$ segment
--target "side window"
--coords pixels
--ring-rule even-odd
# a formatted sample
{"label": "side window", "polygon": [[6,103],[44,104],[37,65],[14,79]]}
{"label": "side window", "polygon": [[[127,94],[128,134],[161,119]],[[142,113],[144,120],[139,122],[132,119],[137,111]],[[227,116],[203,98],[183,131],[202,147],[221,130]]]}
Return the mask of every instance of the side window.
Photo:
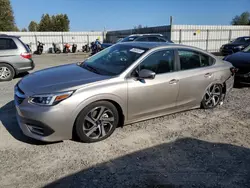
{"label": "side window", "polygon": [[202,54],[200,54],[201,67],[204,67],[212,65],[212,60],[213,62],[212,58],[206,55]]}
{"label": "side window", "polygon": [[198,52],[187,50],[178,50],[178,52],[180,60],[180,66],[181,70],[185,70],[197,68],[204,67],[212,65],[213,61],[213,59],[209,56]]}
{"label": "side window", "polygon": [[0,50],[6,50],[17,49],[17,47],[15,43],[12,39],[8,38],[0,38]]}
{"label": "side window", "polygon": [[141,37],[136,40],[136,41],[140,41],[143,42],[148,41],[148,38],[146,37]]}
{"label": "side window", "polygon": [[158,38],[159,40],[159,42],[166,42],[168,41],[162,38]]}
{"label": "side window", "polygon": [[147,69],[153,71],[157,74],[172,72],[174,71],[174,51],[172,50],[163,50],[154,53],[147,57],[140,65],[140,70],[145,69]]}
{"label": "side window", "polygon": [[148,37],[148,40],[151,42],[159,42],[159,39],[156,37]]}

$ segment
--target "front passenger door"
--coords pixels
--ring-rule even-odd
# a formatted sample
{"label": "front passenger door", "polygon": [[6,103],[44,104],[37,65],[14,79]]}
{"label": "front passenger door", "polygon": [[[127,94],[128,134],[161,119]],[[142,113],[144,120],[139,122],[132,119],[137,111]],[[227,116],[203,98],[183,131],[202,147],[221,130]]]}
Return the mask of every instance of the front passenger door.
{"label": "front passenger door", "polygon": [[142,80],[137,78],[136,71],[134,71],[134,75],[127,79],[128,87],[128,119],[132,121],[133,120],[138,120],[153,117],[159,115],[163,115],[174,110],[176,106],[176,101],[178,93],[179,87],[178,78],[178,74],[175,70],[175,55],[174,50],[165,50],[167,49],[154,52],[143,60],[137,68],[136,70],[139,71],[143,69],[147,69],[152,71],[156,73],[155,79],[144,79]]}

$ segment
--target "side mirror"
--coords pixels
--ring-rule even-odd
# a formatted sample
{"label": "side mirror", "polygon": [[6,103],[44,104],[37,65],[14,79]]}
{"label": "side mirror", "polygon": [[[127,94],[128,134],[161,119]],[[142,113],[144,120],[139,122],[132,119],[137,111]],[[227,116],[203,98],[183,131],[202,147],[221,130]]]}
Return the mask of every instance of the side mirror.
{"label": "side mirror", "polygon": [[142,69],[139,73],[139,79],[154,79],[155,77],[156,73],[150,70],[146,69]]}

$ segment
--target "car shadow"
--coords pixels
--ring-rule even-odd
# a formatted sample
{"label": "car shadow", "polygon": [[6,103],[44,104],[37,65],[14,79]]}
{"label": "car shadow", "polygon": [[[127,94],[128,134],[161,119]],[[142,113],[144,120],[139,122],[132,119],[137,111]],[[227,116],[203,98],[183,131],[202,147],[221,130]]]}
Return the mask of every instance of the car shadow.
{"label": "car shadow", "polygon": [[89,187],[150,187],[154,188],[187,187],[228,187],[250,187],[250,149],[229,144],[213,143],[191,138],[183,138],[170,143],[166,143],[132,153],[78,172],[62,178],[47,185],[43,188],[68,187],[75,188],[82,187],[86,188]]}
{"label": "car shadow", "polygon": [[23,72],[19,74],[14,77],[14,79],[18,78],[22,78],[30,74],[29,72]]}
{"label": "car shadow", "polygon": [[18,78],[22,78],[30,74],[28,73],[30,72],[22,72],[24,73],[17,74],[14,78],[14,79]]}
{"label": "car shadow", "polygon": [[34,145],[41,145],[54,144],[52,143],[48,143],[36,140],[28,137],[23,134],[19,126],[18,125],[16,118],[16,112],[15,108],[14,101],[12,101],[0,108],[0,120],[2,123],[2,124],[11,135],[16,139],[22,142],[23,142]]}

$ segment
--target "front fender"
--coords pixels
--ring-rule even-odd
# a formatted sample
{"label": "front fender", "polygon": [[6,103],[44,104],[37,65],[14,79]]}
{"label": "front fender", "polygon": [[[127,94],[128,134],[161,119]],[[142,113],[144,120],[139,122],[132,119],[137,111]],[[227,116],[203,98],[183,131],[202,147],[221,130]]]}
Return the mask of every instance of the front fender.
{"label": "front fender", "polygon": [[74,110],[72,115],[73,115],[75,119],[76,119],[78,115],[85,107],[94,102],[102,100],[109,100],[115,102],[121,107],[125,120],[127,119],[127,105],[126,101],[125,101],[118,96],[116,95],[110,94],[106,93],[108,94],[100,94],[92,96],[86,99],[79,104],[78,105],[75,110]]}

